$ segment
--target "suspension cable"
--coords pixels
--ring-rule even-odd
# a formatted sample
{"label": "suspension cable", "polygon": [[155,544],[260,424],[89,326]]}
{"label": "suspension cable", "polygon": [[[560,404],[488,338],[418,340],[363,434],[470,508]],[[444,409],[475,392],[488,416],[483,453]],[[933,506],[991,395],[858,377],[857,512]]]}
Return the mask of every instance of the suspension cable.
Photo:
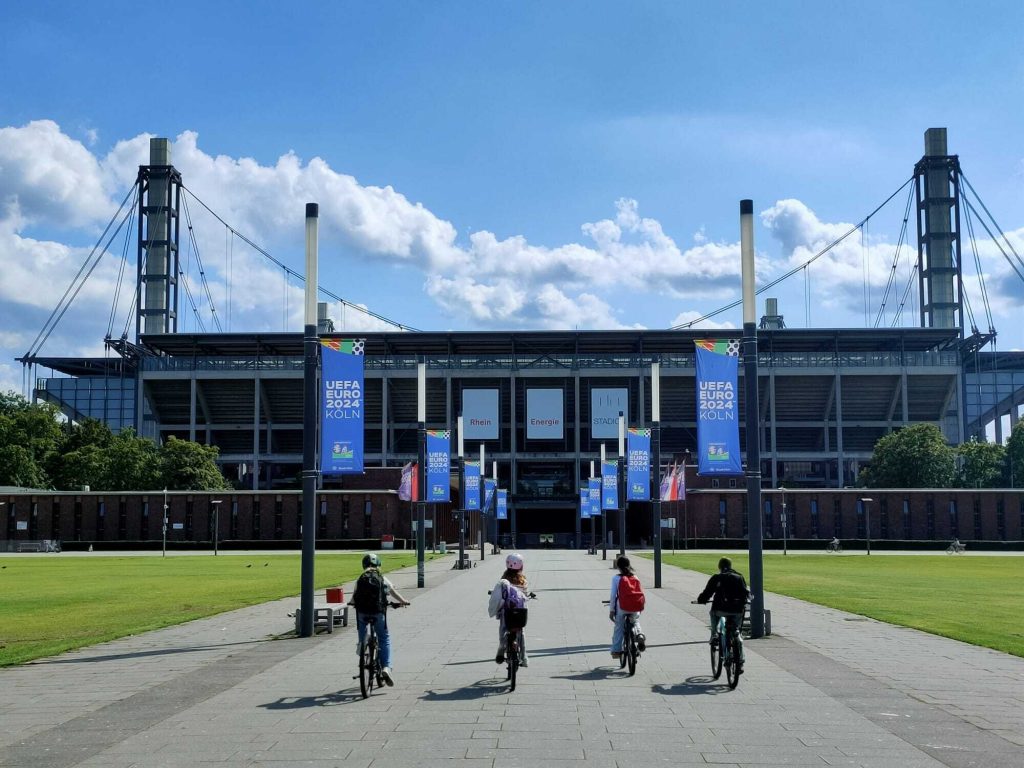
{"label": "suspension cable", "polygon": [[201,284],[204,290],[209,306],[211,312],[211,316],[219,332],[224,332],[213,300],[211,289],[208,282],[196,239],[187,201],[187,197],[182,196],[182,208],[185,213],[188,233],[193,248],[195,253],[197,265],[199,269]]}
{"label": "suspension cable", "polygon": [[902,250],[906,237],[911,206],[913,201],[914,187],[909,189],[900,232],[896,246],[891,267],[879,310],[874,322],[874,327],[879,327],[884,318],[884,312],[887,305],[890,293],[895,287]]}

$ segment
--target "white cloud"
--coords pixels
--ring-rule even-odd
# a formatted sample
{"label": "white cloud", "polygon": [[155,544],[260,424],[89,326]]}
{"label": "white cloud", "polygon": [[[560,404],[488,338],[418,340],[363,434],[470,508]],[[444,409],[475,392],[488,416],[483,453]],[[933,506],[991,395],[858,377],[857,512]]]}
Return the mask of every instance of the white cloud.
{"label": "white cloud", "polygon": [[732,329],[737,328],[733,323],[728,321],[718,322],[711,318],[703,320],[691,326],[689,325],[703,316],[702,313],[694,311],[687,311],[679,314],[671,321],[671,327],[686,326],[695,329],[709,329],[713,330]]}

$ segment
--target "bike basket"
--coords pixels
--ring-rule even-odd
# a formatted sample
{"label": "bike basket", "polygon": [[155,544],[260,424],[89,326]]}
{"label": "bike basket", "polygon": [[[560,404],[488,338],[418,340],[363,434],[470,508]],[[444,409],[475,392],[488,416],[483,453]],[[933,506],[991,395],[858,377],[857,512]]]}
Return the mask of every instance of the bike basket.
{"label": "bike basket", "polygon": [[528,609],[524,608],[506,608],[505,613],[505,624],[507,629],[522,629],[527,625]]}

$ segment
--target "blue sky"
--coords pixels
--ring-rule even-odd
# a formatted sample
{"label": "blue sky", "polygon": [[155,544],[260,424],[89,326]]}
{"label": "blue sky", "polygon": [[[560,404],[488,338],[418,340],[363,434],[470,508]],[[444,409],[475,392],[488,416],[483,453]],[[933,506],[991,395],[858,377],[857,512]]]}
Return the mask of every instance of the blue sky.
{"label": "blue sky", "polygon": [[[321,284],[390,318],[424,329],[665,327],[700,315],[738,298],[738,200],[755,200],[760,281],[775,278],[862,217],[910,178],[928,127],[945,126],[967,176],[1022,254],[1024,189],[1022,3],[996,2],[974,6],[968,16],[954,3],[629,3],[351,3],[176,3],[172,9],[135,3],[70,4],[37,2],[0,8],[0,67],[6,73],[0,106],[0,386],[20,386],[20,368],[11,359],[23,353],[129,187],[151,134],[175,139],[174,158],[189,188],[231,223],[298,271],[302,262],[302,203],[315,199],[322,205]],[[774,290],[789,326],[861,326],[876,313],[903,216],[901,195],[836,255]],[[299,328],[295,286],[192,209],[219,314],[229,315],[225,272],[232,273],[232,330]],[[95,351],[105,330],[119,252],[104,262],[43,353]],[[1014,312],[1024,287],[989,242],[979,243],[1002,349],[1024,347]],[[739,325],[738,309],[708,325]],[[347,311],[352,330],[365,321]]]}

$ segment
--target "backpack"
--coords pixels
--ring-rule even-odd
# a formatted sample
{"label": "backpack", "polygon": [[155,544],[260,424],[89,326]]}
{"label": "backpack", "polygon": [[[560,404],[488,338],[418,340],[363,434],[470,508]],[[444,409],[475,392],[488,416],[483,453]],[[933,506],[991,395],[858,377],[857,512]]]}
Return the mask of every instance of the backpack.
{"label": "backpack", "polygon": [[644,610],[645,604],[645,596],[639,580],[636,576],[621,576],[618,585],[618,603],[620,608],[625,612],[640,612]]}
{"label": "backpack", "polygon": [[527,606],[527,599],[522,591],[511,585],[503,585],[503,611],[506,629],[521,629],[526,626],[528,613]]}
{"label": "backpack", "polygon": [[387,587],[379,570],[372,569],[364,572],[357,580],[353,597],[353,605],[358,613],[367,614],[380,614],[387,610]]}
{"label": "backpack", "polygon": [[730,570],[719,574],[713,607],[723,612],[742,613],[745,609],[747,598],[749,593],[743,578],[739,573]]}

